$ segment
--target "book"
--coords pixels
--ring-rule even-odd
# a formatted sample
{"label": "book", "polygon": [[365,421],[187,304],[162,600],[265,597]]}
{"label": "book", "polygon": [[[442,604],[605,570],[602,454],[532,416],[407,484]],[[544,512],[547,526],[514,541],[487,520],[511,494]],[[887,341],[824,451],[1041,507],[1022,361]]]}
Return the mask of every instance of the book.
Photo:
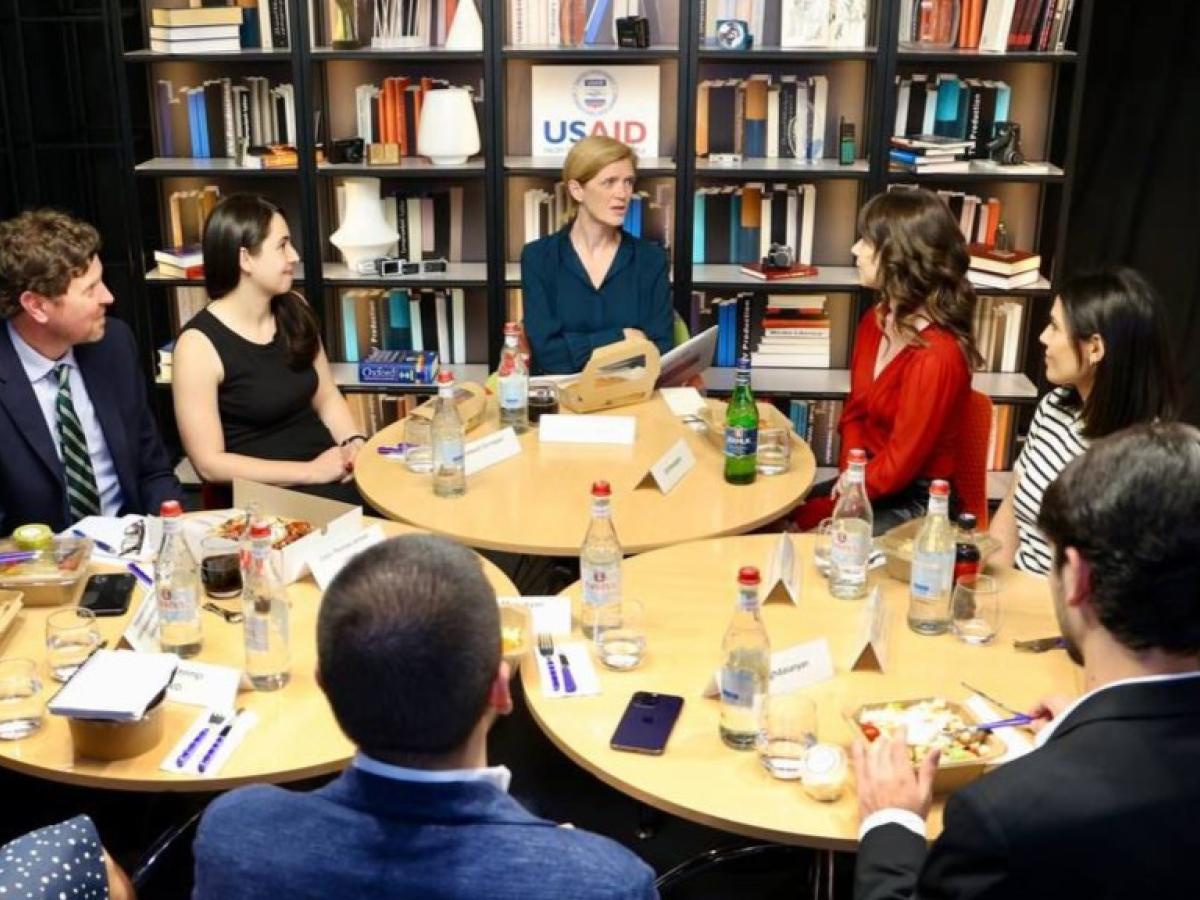
{"label": "book", "polygon": [[198,244],[175,247],[169,247],[154,251],[154,258],[158,264],[165,264],[181,268],[188,268],[198,266],[203,266],[203,258],[202,247]]}
{"label": "book", "polygon": [[181,267],[166,263],[160,262],[157,266],[158,273],[162,276],[175,278],[188,279],[204,279],[204,266],[200,265],[185,267]]}
{"label": "book", "polygon": [[1037,283],[1041,276],[1038,270],[1034,269],[1010,276],[1005,276],[987,272],[982,272],[970,267],[967,274],[972,284],[985,287],[1001,289],[1013,289],[1023,287]]}
{"label": "book", "polygon": [[179,9],[156,8],[152,9],[152,24],[159,27],[213,25],[231,25],[240,26],[242,22],[242,10],[236,7],[206,7]]}
{"label": "book", "polygon": [[774,268],[764,268],[761,262],[750,262],[741,264],[739,271],[743,274],[765,281],[772,282],[814,276],[818,273],[818,268],[812,265],[800,264],[795,264],[789,267],[780,269]]}
{"label": "book", "polygon": [[1024,250],[998,251],[986,245],[973,243],[968,248],[970,256],[970,268],[974,270],[993,273],[1004,276],[1010,276],[1040,268],[1041,258],[1039,254]]}
{"label": "book", "polygon": [[237,38],[239,34],[239,27],[232,25],[208,25],[206,26],[182,26],[166,27],[150,26],[149,31],[150,38],[164,41],[195,41],[223,38]]}

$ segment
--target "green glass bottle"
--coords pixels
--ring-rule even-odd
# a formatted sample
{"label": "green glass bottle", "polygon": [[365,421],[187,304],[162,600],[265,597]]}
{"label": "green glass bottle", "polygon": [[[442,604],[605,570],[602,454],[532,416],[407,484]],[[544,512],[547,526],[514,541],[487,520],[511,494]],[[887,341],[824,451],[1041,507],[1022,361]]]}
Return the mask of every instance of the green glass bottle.
{"label": "green glass bottle", "polygon": [[737,485],[748,485],[755,481],[757,470],[757,442],[759,418],[751,387],[750,359],[744,355],[738,361],[733,394],[727,408],[725,426],[725,461],[724,474],[726,482]]}

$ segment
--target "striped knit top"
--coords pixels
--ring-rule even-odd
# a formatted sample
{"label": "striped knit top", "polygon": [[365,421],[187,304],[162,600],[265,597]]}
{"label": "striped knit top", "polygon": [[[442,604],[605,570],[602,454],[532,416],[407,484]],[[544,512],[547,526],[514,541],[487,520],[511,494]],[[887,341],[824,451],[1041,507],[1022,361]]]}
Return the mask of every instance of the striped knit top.
{"label": "striped knit top", "polygon": [[1015,562],[1017,568],[1036,574],[1048,574],[1052,560],[1050,547],[1036,525],[1044,493],[1049,485],[1069,462],[1087,449],[1088,440],[1080,434],[1083,425],[1080,410],[1072,405],[1073,392],[1066,388],[1056,388],[1045,395],[1038,405],[1025,443],[1016,463],[1015,514],[1019,539]]}

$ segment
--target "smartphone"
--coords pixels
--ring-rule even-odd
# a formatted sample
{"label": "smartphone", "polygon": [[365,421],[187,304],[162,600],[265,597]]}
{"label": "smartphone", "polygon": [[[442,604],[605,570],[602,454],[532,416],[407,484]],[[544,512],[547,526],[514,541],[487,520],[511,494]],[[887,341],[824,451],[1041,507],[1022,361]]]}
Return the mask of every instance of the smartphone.
{"label": "smartphone", "polygon": [[682,709],[683,698],[679,696],[638,691],[633,694],[609,744],[613,749],[657,755],[662,754],[674,725]]}
{"label": "smartphone", "polygon": [[131,573],[103,573],[93,575],[88,579],[79,603],[80,607],[91,610],[96,616],[113,616],[122,615],[128,610],[133,590],[136,584],[136,579]]}

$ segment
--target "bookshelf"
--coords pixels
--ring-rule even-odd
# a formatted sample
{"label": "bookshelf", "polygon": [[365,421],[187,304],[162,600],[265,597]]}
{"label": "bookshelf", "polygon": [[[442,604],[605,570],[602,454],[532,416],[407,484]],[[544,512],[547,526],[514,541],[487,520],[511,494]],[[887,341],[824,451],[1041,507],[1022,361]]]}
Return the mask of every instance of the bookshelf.
{"label": "bookshelf", "polygon": [[[126,36],[122,107],[129,112],[122,132],[129,159],[128,194],[142,237],[140,301],[148,311],[140,338],[148,367],[156,349],[173,336],[170,295],[178,287],[199,288],[203,283],[165,278],[154,267],[152,250],[163,245],[169,192],[203,184],[262,192],[284,204],[304,266],[297,284],[320,314],[339,383],[349,391],[366,391],[342,356],[341,297],[354,289],[463,289],[472,351],[457,368],[483,375],[499,352],[502,322],[519,307],[522,194],[531,187],[549,187],[557,180],[561,160],[531,154],[530,79],[534,65],[645,64],[659,69],[660,156],[639,162],[639,190],[667,183],[675,192],[671,239],[673,302],[686,321],[692,317],[693,295],[726,296],[745,291],[827,295],[846,322],[826,370],[761,369],[755,372],[755,388],[777,398],[839,399],[849,391],[846,367],[855,324],[872,299],[859,285],[850,254],[857,211],[869,196],[902,182],[997,196],[1017,244],[1042,253],[1044,277],[1031,286],[1006,291],[979,289],[980,294],[1022,305],[1017,371],[977,373],[974,384],[999,404],[1016,406],[1008,437],[1014,440],[1026,426],[1043,380],[1036,342],[1061,273],[1057,264],[1064,250],[1093,1],[1076,0],[1069,50],[996,54],[960,49],[924,51],[898,47],[899,2],[868,0],[867,39],[862,47],[795,49],[767,46],[725,51],[703,42],[704,3],[685,0],[656,0],[659,31],[647,49],[516,44],[509,30],[508,0],[479,2],[484,30],[483,51],[456,51],[437,46],[398,50],[332,48],[324,0],[286,0],[291,22],[290,49],[168,55],[147,51],[150,8],[187,5],[185,0],[141,0],[140,40]],[[888,171],[888,143],[897,109],[896,79],[917,72],[950,72],[966,77],[1003,80],[1013,87],[1012,118],[1020,122],[1026,157],[1051,163],[1046,170],[1009,172],[973,166],[969,172],[913,175]],[[294,87],[299,164],[295,169],[240,170],[229,160],[162,156],[154,103],[157,79],[183,82],[261,74]],[[336,224],[336,189],[342,178],[380,177],[386,192],[462,187],[471,209],[472,248],[443,272],[408,276],[361,276],[347,268],[327,239]],[[315,145],[354,134],[353,87],[389,76],[424,74],[475,87],[478,99],[482,152],[461,166],[437,167],[414,155],[390,166],[317,162]],[[768,285],[740,273],[735,264],[693,263],[693,196],[699,187],[725,188],[748,182],[814,185],[817,209],[812,259],[821,271],[812,279]],[[696,155],[697,95],[703,81],[757,75],[826,75],[829,86],[825,158],[813,160],[750,158],[729,166]],[[833,159],[838,116],[856,124],[856,159],[848,166]],[[716,394],[731,387],[731,372],[714,367],[707,381]],[[778,15],[778,0],[766,0],[767,15]]]}

